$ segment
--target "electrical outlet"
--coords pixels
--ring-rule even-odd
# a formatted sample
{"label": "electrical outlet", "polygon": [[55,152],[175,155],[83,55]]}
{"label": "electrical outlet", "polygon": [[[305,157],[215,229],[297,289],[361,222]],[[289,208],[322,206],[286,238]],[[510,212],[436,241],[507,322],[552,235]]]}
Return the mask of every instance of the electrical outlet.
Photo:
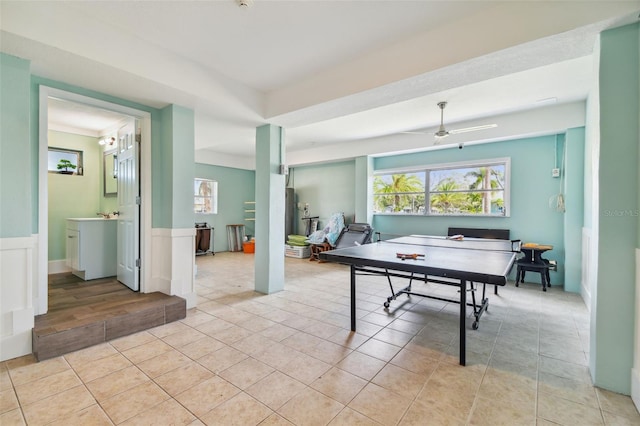
{"label": "electrical outlet", "polygon": [[560,176],[560,170],[559,168],[555,168],[553,169],[552,170],[552,177],[556,178]]}

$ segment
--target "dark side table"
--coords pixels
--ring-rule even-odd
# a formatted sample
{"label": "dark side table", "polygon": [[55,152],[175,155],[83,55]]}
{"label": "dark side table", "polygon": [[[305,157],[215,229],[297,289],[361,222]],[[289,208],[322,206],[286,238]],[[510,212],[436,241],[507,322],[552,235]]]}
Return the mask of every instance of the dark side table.
{"label": "dark side table", "polygon": [[553,246],[549,245],[543,245],[531,243],[526,243],[521,246],[521,251],[523,256],[516,261],[517,268],[516,281],[515,285],[518,287],[520,282],[524,282],[525,274],[527,271],[540,273],[543,292],[546,291],[547,287],[551,287],[550,280],[550,276],[549,271],[551,267],[550,261],[542,257],[542,254],[553,249]]}

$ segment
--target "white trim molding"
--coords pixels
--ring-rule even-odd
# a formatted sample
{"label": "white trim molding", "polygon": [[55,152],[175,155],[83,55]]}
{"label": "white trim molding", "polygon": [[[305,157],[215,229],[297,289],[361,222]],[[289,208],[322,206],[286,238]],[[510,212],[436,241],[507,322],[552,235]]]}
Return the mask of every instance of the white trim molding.
{"label": "white trim molding", "polygon": [[591,276],[590,272],[591,252],[591,229],[582,227],[582,252],[581,275],[581,285],[580,292],[583,299],[588,310],[591,310]]}
{"label": "white trim molding", "polygon": [[159,291],[166,294],[175,295],[186,299],[188,309],[195,307],[197,298],[195,291],[195,238],[196,232],[195,228],[170,229],[164,228],[152,228],[152,252],[151,256],[152,262],[151,268],[152,274],[151,281],[145,292]]}
{"label": "white trim molding", "polygon": [[141,267],[140,291],[144,293],[151,292],[146,287],[151,278],[152,273],[147,266],[151,264],[151,225],[152,221],[151,152],[151,114],[148,112],[47,86],[41,85],[39,89],[39,162],[38,222],[39,240],[38,256],[36,273],[38,277],[36,290],[34,294],[34,302],[37,314],[43,314],[47,312],[48,304],[48,274],[49,270],[48,255],[48,175],[47,171],[48,153],[48,98],[52,97],[95,107],[140,119],[140,124],[142,133],[141,150],[141,171],[140,175],[141,183],[140,249]]}
{"label": "white trim molding", "polygon": [[631,396],[637,410],[640,410],[640,248],[636,248],[635,253],[635,267],[636,271],[635,282],[635,286],[636,290],[635,295],[635,317],[634,358],[631,381]]}
{"label": "white trim molding", "polygon": [[0,293],[2,301],[2,308],[0,312],[0,361],[2,361],[31,353],[32,349],[32,331],[35,315],[33,302],[34,298],[33,285],[37,262],[37,236],[29,237],[7,238],[0,239]]}

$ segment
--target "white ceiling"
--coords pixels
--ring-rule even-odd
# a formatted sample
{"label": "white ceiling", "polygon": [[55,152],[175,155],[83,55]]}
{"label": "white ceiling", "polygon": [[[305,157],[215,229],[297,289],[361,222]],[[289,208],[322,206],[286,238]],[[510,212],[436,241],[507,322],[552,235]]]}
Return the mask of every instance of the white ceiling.
{"label": "white ceiling", "polygon": [[[499,128],[449,138],[454,144],[458,141],[494,140],[522,134],[546,132],[541,123],[535,129],[519,130],[512,120],[540,120],[547,109],[586,100],[592,80],[591,53],[599,31],[637,20],[640,1],[398,1],[281,1],[255,0],[248,10],[239,9],[234,0],[198,1],[0,1],[0,46],[3,52],[28,59],[35,75],[160,108],[173,103],[195,110],[196,160],[251,169],[254,163],[255,127],[269,122],[286,127],[288,160],[293,164],[330,159],[326,152],[339,150],[347,155],[358,155],[357,147],[380,147],[359,152],[373,154],[432,146],[433,137],[398,133],[419,129],[433,130],[440,120],[437,101],[448,100],[444,119],[450,129],[497,121]],[[121,118],[104,111],[90,118],[66,101],[51,104],[50,121],[59,128],[79,128],[98,135]],[[546,131],[556,131],[564,125],[556,121]],[[569,114],[568,126],[580,119]]]}

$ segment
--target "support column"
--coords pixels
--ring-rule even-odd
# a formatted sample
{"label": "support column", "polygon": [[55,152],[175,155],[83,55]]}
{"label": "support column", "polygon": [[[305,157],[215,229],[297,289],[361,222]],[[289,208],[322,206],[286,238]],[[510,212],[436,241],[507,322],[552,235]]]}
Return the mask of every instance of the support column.
{"label": "support column", "polygon": [[372,225],[373,217],[372,204],[373,194],[372,190],[373,172],[373,158],[368,156],[364,156],[355,158],[355,222],[364,222]]}
{"label": "support column", "polygon": [[564,240],[565,244],[564,287],[567,292],[580,293],[582,278],[582,237],[584,205],[584,172],[585,128],[567,129],[564,144],[564,167],[560,170],[564,175],[564,194],[572,194],[566,200],[564,218]]}
{"label": "support column", "polygon": [[256,129],[256,174],[255,196],[256,206],[255,235],[256,239],[255,262],[255,290],[261,293],[270,294],[284,289],[284,256],[285,188],[285,176],[280,173],[280,165],[284,163],[284,152],[283,129],[277,126],[267,124]]}
{"label": "support column", "polygon": [[638,224],[638,188],[639,128],[640,103],[638,96],[640,89],[639,71],[640,67],[639,47],[640,23],[602,31],[600,41],[599,78],[599,124],[600,128],[597,190],[598,204],[597,221],[598,255],[596,288],[592,292],[590,367],[594,385],[617,393],[630,394],[634,352],[635,326],[633,319],[636,315],[634,301],[636,289],[636,267],[635,252],[637,248]]}
{"label": "support column", "polygon": [[194,252],[195,236],[193,204],[195,123],[194,110],[176,105],[170,105],[161,110],[161,137],[152,145],[153,215],[153,227],[151,239],[151,282],[146,284],[145,292],[159,291],[167,294],[179,296],[187,300],[187,309],[197,306],[194,275],[195,256]]}

